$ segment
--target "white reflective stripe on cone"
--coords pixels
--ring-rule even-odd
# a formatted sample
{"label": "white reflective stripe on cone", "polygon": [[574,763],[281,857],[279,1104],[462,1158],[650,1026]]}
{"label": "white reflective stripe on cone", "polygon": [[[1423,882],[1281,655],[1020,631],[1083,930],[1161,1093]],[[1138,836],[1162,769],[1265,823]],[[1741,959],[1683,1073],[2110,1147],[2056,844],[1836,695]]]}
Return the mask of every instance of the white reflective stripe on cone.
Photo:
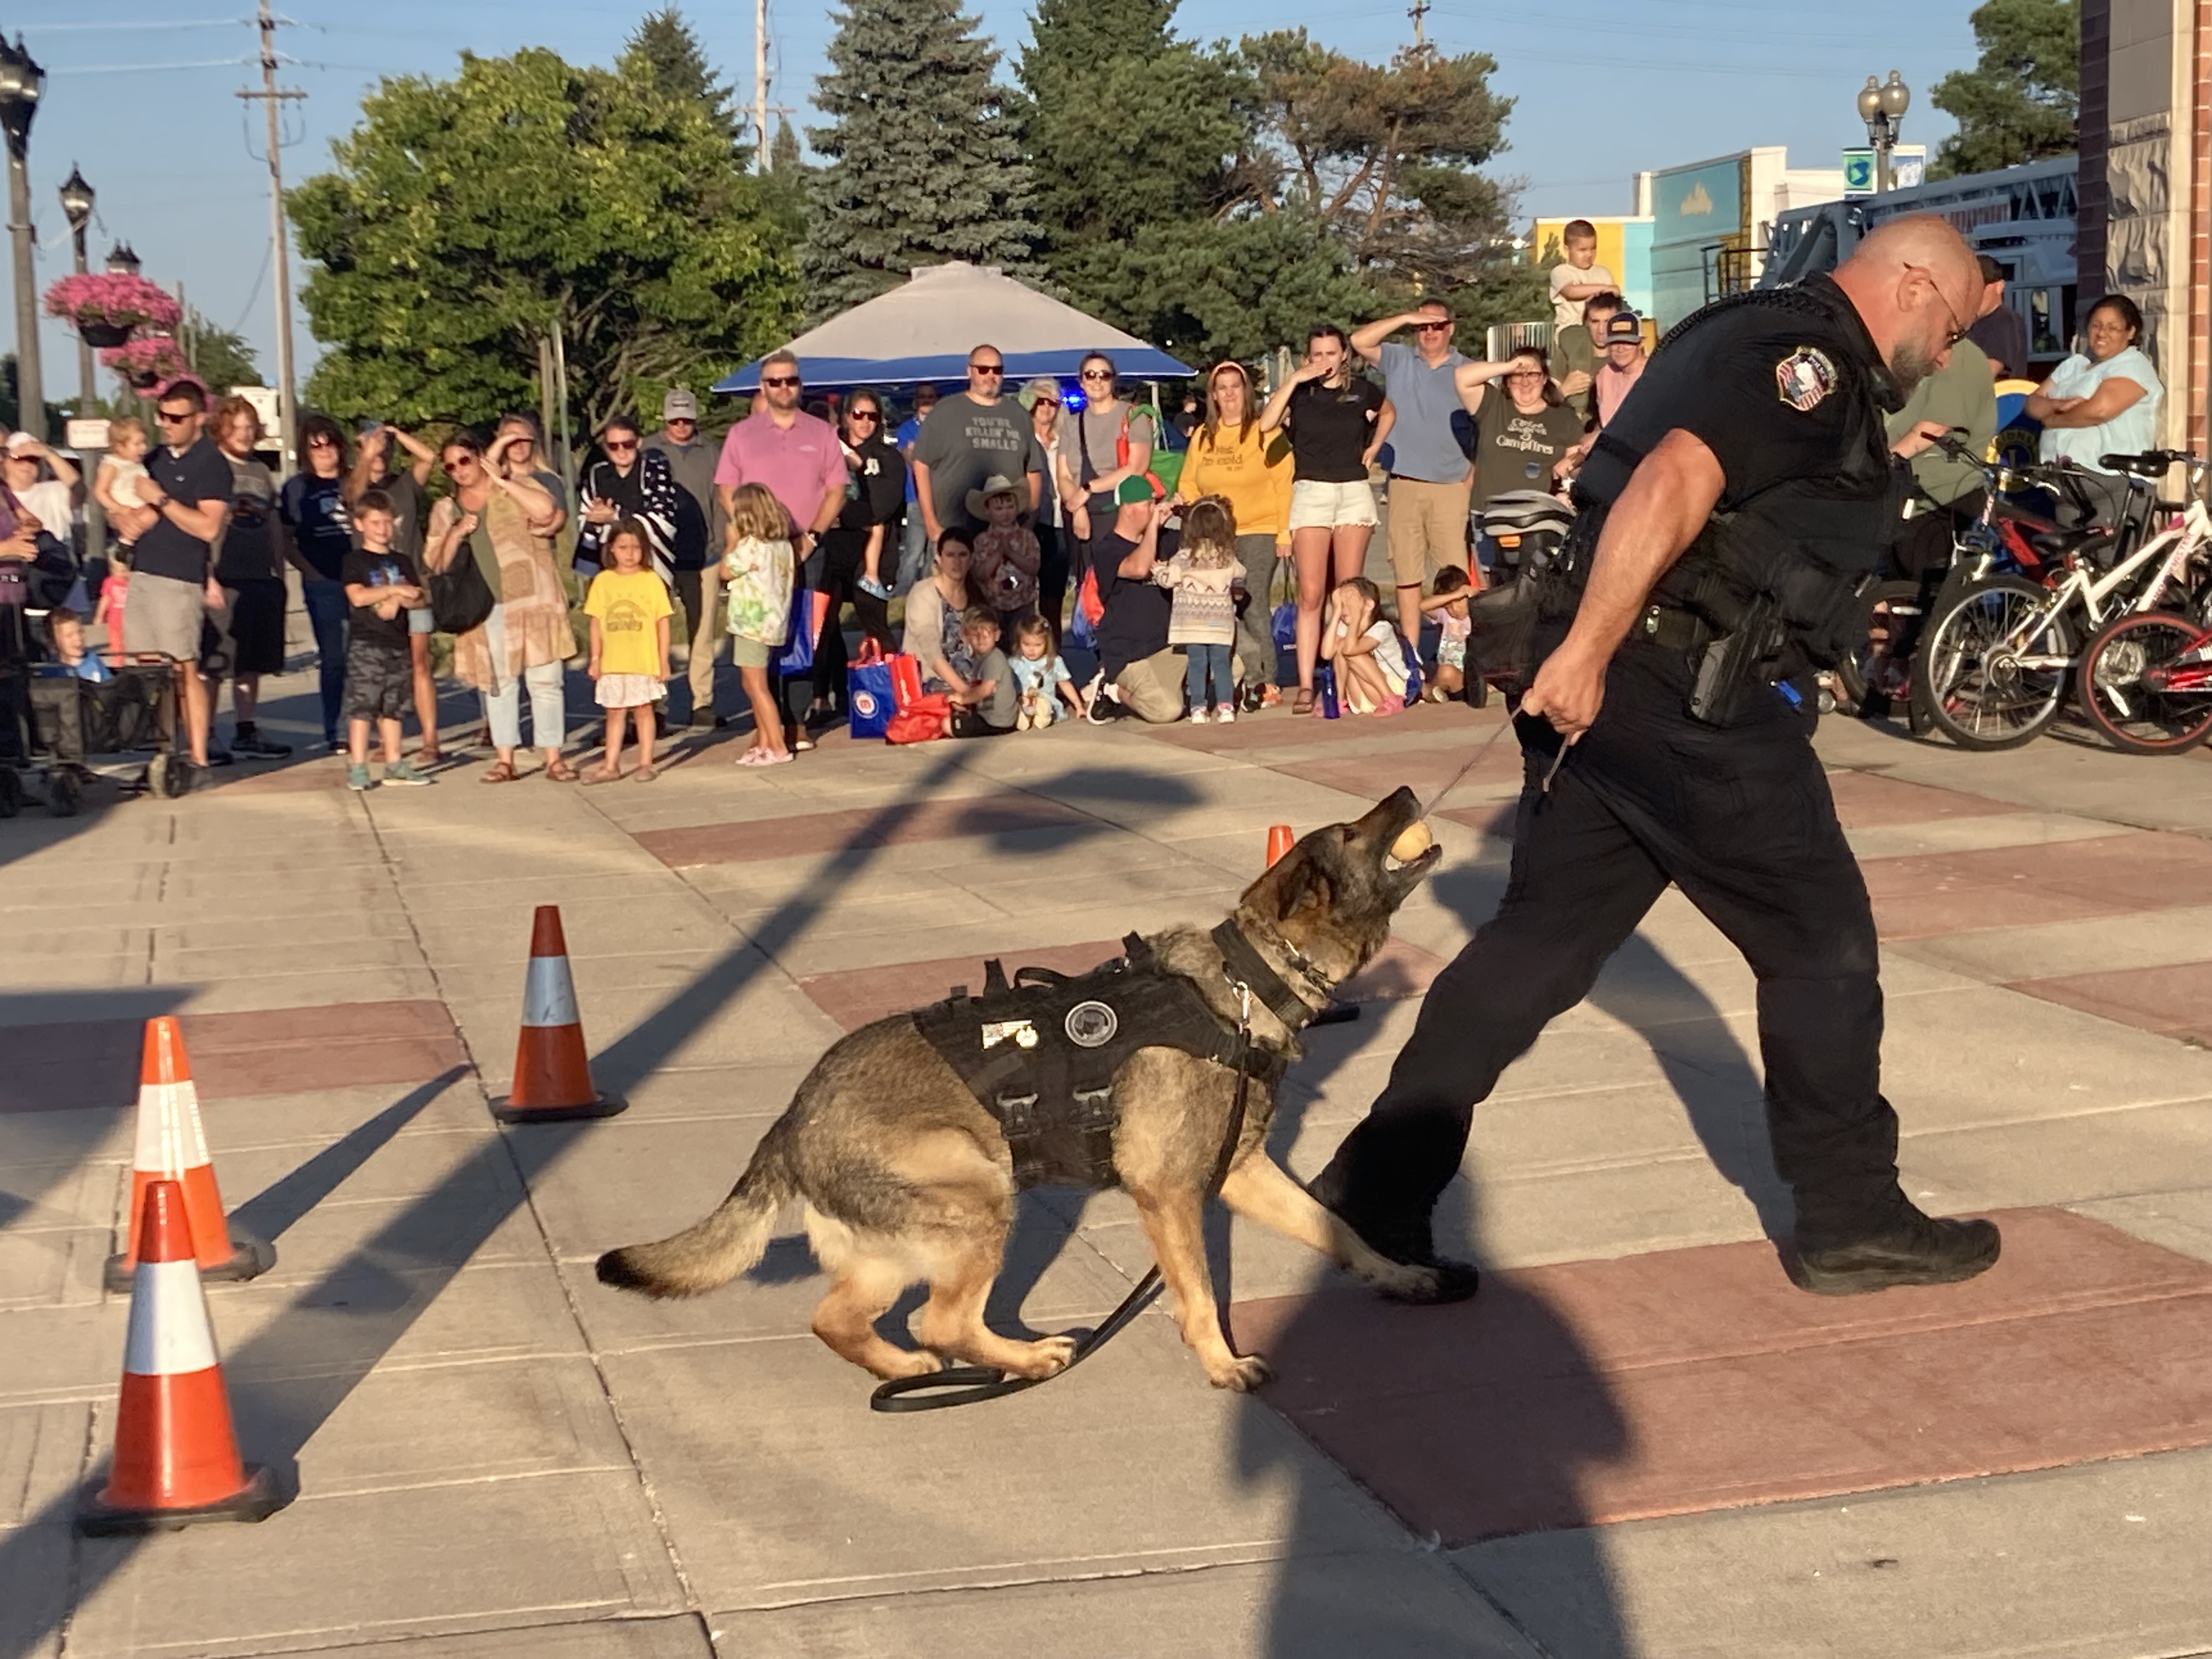
{"label": "white reflective stripe on cone", "polygon": [[566,956],[545,957],[532,957],[527,966],[522,1024],[526,1027],[561,1027],[580,1024],[568,963]]}
{"label": "white reflective stripe on cone", "polygon": [[193,1086],[188,1083],[142,1085],[133,1163],[136,1170],[166,1174],[181,1170],[182,1164],[177,1161],[185,1149],[185,1143],[179,1138],[178,1126],[185,1115],[179,1109]]}
{"label": "white reflective stripe on cone", "polygon": [[134,1273],[125,1366],[125,1372],[143,1376],[183,1375],[210,1369],[218,1363],[195,1260],[139,1263]]}

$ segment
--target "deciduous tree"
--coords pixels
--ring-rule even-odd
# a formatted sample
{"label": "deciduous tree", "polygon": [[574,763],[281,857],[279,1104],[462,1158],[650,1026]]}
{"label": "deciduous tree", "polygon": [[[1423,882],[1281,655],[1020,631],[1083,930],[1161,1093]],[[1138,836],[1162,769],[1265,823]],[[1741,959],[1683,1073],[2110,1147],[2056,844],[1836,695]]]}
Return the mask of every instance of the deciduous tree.
{"label": "deciduous tree", "polygon": [[538,343],[560,333],[576,410],[588,427],[672,381],[696,382],[733,368],[785,333],[796,304],[795,274],[728,139],[696,96],[669,96],[646,76],[569,65],[551,52],[532,48],[504,59],[464,55],[454,79],[389,78],[364,101],[361,123],[334,146],[337,167],[289,193],[290,216],[312,272],[301,295],[316,336],[329,347],[307,389],[313,401],[338,415],[370,414],[405,422],[489,420],[505,409],[535,404]]}

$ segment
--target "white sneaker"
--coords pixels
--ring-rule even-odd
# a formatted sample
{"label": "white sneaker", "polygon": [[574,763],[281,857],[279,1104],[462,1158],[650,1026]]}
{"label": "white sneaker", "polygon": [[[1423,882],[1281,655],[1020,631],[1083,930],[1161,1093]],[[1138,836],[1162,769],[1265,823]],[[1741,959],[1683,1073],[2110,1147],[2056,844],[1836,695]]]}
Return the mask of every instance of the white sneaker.
{"label": "white sneaker", "polygon": [[1192,706],[1188,711],[1188,721],[1194,726],[1206,723],[1207,716],[1206,708],[1202,706]]}
{"label": "white sneaker", "polygon": [[1224,704],[1218,707],[1214,710],[1213,718],[1218,724],[1230,724],[1235,722],[1236,715],[1233,705]]}

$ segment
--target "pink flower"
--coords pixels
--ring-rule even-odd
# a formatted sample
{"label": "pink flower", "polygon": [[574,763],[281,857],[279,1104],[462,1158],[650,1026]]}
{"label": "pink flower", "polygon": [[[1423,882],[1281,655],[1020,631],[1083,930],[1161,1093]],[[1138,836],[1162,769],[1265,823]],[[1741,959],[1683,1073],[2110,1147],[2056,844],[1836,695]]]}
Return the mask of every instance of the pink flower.
{"label": "pink flower", "polygon": [[145,325],[164,329],[174,326],[183,314],[177,299],[156,284],[138,276],[111,273],[86,273],[66,276],[50,285],[43,299],[46,314],[75,320],[90,319],[125,326]]}
{"label": "pink flower", "polygon": [[102,363],[131,378],[171,376],[183,374],[189,366],[177,341],[168,335],[143,335],[118,346],[104,349],[98,354]]}

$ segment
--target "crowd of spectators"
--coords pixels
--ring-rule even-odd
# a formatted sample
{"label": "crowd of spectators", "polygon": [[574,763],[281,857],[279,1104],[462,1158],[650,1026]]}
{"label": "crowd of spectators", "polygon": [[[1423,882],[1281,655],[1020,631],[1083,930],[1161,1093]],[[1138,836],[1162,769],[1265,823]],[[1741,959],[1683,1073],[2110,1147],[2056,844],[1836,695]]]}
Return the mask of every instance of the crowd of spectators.
{"label": "crowd of spectators", "polygon": [[[568,489],[530,415],[432,442],[389,424],[302,421],[300,471],[278,485],[255,405],[179,380],[155,399],[156,434],[122,418],[95,478],[20,432],[0,450],[0,572],[94,495],[112,532],[105,574],[57,614],[58,639],[106,629],[106,646],[198,665],[180,678],[179,746],[197,769],[290,756],[261,726],[262,683],[284,667],[288,583],[296,580],[316,651],[322,742],[365,787],[374,747],[389,782],[424,782],[444,767],[437,681],[442,673],[477,692],[494,784],[524,775],[525,718],[546,781],[572,781],[568,672],[585,672],[607,728],[593,782],[616,780],[632,746],[649,781],[677,674],[690,729],[718,729],[717,659],[735,667],[753,732],[740,765],[785,764],[848,714],[848,622],[867,659],[908,653],[949,736],[1042,730],[1066,719],[1223,721],[1291,699],[1292,711],[1390,714],[1412,695],[1455,696],[1466,683],[1468,604],[1496,550],[1475,529],[1486,506],[1516,491],[1562,494],[1644,372],[1649,336],[1577,220],[1551,274],[1549,341],[1484,362],[1462,353],[1453,308],[1441,299],[1351,329],[1316,325],[1297,365],[1265,398],[1243,363],[1212,365],[1169,420],[1130,397],[1109,353],[1009,391],[1005,355],[986,343],[968,353],[963,387],[911,386],[903,412],[872,388],[808,405],[802,364],[787,350],[764,359],[750,411],[714,440],[689,388],[667,391],[656,431],[629,414],[606,420]],[[1917,492],[1896,562],[1918,574],[1947,562],[1952,532],[1981,506],[1978,470],[1928,445],[1933,430],[1965,431],[1978,448],[1996,428],[1995,383],[2024,367],[2026,338],[1988,259],[1981,314],[1891,422]],[[2026,401],[2045,452],[2100,472],[2102,453],[2148,447],[2162,394],[2133,305],[2111,295],[2090,310],[2082,343]],[[1387,520],[1388,591],[1366,578],[1370,538]],[[400,722],[411,715],[420,737],[412,759],[399,756]],[[212,738],[227,683],[233,732]],[[1081,680],[1064,653],[1079,647],[1096,665]]]}

